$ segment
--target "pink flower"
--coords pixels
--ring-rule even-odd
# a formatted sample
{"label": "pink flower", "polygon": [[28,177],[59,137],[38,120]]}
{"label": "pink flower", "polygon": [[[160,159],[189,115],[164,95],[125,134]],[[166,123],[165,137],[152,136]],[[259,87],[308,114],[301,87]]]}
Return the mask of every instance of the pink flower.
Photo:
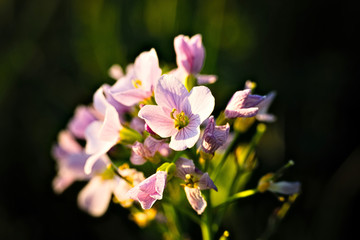
{"label": "pink flower", "polygon": [[167,173],[164,171],[157,171],[157,172],[149,177],[133,188],[128,191],[127,196],[139,202],[141,205],[143,209],[148,209],[152,207],[156,200],[161,200],[163,195],[163,193],[166,183]]}
{"label": "pink flower", "polygon": [[190,38],[188,36],[180,35],[174,38],[174,46],[176,54],[176,59],[178,67],[185,70],[188,74],[196,74],[200,72],[202,68],[205,55],[205,50],[202,44],[202,38],[200,34],[198,34]]}
{"label": "pink flower", "polygon": [[85,130],[89,124],[90,125],[93,121],[99,120],[97,118],[98,114],[95,109],[91,107],[83,106],[78,106],[75,111],[74,117],[71,119],[68,125],[68,128],[74,136],[80,139],[84,139],[85,137]]}
{"label": "pink flower", "polygon": [[213,189],[217,192],[217,188],[207,173],[203,173],[198,169],[194,165],[193,161],[185,158],[179,158],[176,162],[176,169],[175,176],[180,178],[184,180],[185,182],[184,188],[187,198],[189,202],[192,207],[199,215],[203,213],[207,205],[206,201],[201,194],[201,190],[209,189]]}
{"label": "pink flower", "polygon": [[86,143],[85,150],[87,154],[92,155],[88,158],[83,170],[88,174],[91,173],[91,169],[96,160],[110,150],[120,139],[120,130],[123,128],[120,122],[118,113],[112,105],[108,105],[106,109],[104,121],[96,121],[90,124],[86,130],[85,135],[86,139]]}
{"label": "pink flower", "polygon": [[[89,179],[92,175],[86,175],[84,171],[84,166],[86,161],[89,156],[85,153],[83,148],[79,144],[70,133],[69,131],[60,131],[58,138],[58,143],[53,149],[52,153],[57,162],[57,175],[53,181],[53,188],[56,193],[61,193],[69,186],[75,181],[80,180],[85,180]],[[106,168],[106,161],[103,159],[97,159],[96,163],[93,166],[92,170],[95,174],[101,171]]]}
{"label": "pink flower", "polygon": [[251,89],[244,89],[246,90],[242,90],[235,92],[228,104],[225,110],[225,115],[227,118],[248,117],[252,117],[256,115],[258,113],[259,109],[259,104],[266,98],[263,96],[255,95],[251,95]]}
{"label": "pink flower", "polygon": [[230,126],[228,123],[226,125],[218,126],[215,125],[214,117],[212,116],[211,116],[205,129],[204,132],[202,139],[201,150],[207,153],[214,154],[215,151],[225,143],[227,139],[229,134]]}
{"label": "pink flower", "polygon": [[162,140],[158,140],[150,136],[148,136],[143,143],[136,142],[132,147],[132,152],[130,160],[132,164],[136,165],[140,165],[144,164],[147,160],[152,160],[157,152],[164,152],[168,153],[167,148],[168,150],[168,144],[166,143]]}
{"label": "pink flower", "polygon": [[180,80],[184,80],[187,76],[191,75],[195,76],[199,85],[204,84],[210,83],[214,83],[218,78],[214,75],[201,75],[199,74],[203,66],[205,55],[205,51],[204,47],[202,43],[202,38],[200,34],[197,34],[190,38],[188,36],[180,35],[174,38],[174,46],[176,54],[176,59],[178,68],[173,72]]}
{"label": "pink flower", "polygon": [[[92,178],[89,182],[80,192],[78,196],[78,204],[80,208],[87,212],[91,215],[97,217],[103,215],[107,209],[109,205],[112,195],[114,195],[119,203],[125,207],[129,207],[132,203],[132,200],[127,197],[126,194],[127,191],[132,188],[132,185],[128,182],[115,174],[112,169],[105,169],[101,174],[96,176]],[[131,184],[136,185],[141,181],[145,179],[141,172],[137,172],[135,169],[128,169],[119,170],[119,174],[124,178],[133,179]]]}
{"label": "pink flower", "polygon": [[200,124],[209,117],[214,108],[215,100],[208,88],[203,86],[195,87],[189,93],[183,84],[171,75],[163,75],[159,80],[155,90],[155,99],[158,105],[145,105],[139,112],[138,116],[144,119],[147,125],[157,134],[163,138],[171,137],[169,147],[177,151],[179,151],[193,147],[199,138],[200,134]]}
{"label": "pink flower", "polygon": [[153,93],[154,87],[156,85],[157,81],[161,75],[162,71],[159,65],[158,58],[155,50],[151,49],[150,51],[141,53],[136,59],[133,67],[129,68],[128,69],[126,76],[120,78],[111,89],[110,93],[111,93],[114,99],[126,106],[131,106],[151,97]]}

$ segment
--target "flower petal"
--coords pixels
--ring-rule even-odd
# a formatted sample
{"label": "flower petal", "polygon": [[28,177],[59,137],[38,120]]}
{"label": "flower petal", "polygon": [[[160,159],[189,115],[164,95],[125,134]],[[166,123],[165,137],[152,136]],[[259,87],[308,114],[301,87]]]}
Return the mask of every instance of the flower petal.
{"label": "flower petal", "polygon": [[176,59],[178,67],[182,68],[190,74],[196,74],[200,72],[202,68],[205,55],[205,51],[202,42],[202,38],[200,34],[198,34],[189,39],[188,36],[181,35],[177,36],[174,40],[174,46],[176,54]]}
{"label": "flower petal", "polygon": [[84,132],[85,134],[85,130],[90,123],[96,120],[96,118],[92,113],[92,112],[89,107],[83,106],[78,106],[75,111],[74,117],[71,119],[68,125],[68,129],[78,138],[83,139],[85,138]]}
{"label": "flower petal", "polygon": [[170,112],[166,115],[163,110],[160,106],[152,105],[146,105],[142,108],[141,108],[138,114],[139,117],[145,120],[146,124],[152,129],[152,131],[156,133],[163,138],[169,137],[173,135],[178,131],[175,127],[174,125],[174,121],[170,116]]}
{"label": "flower petal", "polygon": [[209,189],[214,189],[215,191],[219,191],[218,190],[211,178],[209,177],[208,173],[204,173],[201,177],[199,181],[199,186],[200,190]]}
{"label": "flower petal", "polygon": [[106,110],[105,115],[104,121],[101,128],[99,132],[99,137],[101,141],[106,141],[115,143],[118,141],[119,137],[119,133],[122,128],[117,111],[116,110],[113,106],[109,105]]}
{"label": "flower petal", "polygon": [[196,114],[199,115],[200,120],[200,124],[201,123],[206,119],[209,117],[213,110],[215,105],[215,99],[211,93],[210,89],[204,86],[197,86],[199,87],[194,87],[191,91],[188,100],[191,107],[192,114]]}
{"label": "flower petal", "polygon": [[162,199],[163,192],[166,184],[166,181],[167,173],[163,171],[158,171],[127,192],[127,196],[139,202],[141,205],[143,209],[148,209],[152,207],[156,200],[158,200]]}
{"label": "flower petal", "polygon": [[106,109],[109,104],[104,94],[103,87],[100,87],[95,93],[93,97],[93,105],[96,110],[103,115],[105,115],[105,113]]}
{"label": "flower petal", "polygon": [[159,80],[157,86],[156,84],[155,93],[155,99],[157,103],[159,106],[163,106],[171,110],[174,108],[179,111],[181,110],[181,106],[183,101],[189,94],[189,93],[183,84],[177,79],[172,75],[168,75],[164,74]]}
{"label": "flower petal", "polygon": [[200,75],[200,74],[196,76],[198,85],[211,84],[216,82],[217,80],[217,76],[215,75]]}
{"label": "flower petal", "polygon": [[161,68],[159,67],[159,63],[157,55],[155,49],[152,48],[150,51],[141,53],[136,59],[134,65],[134,69],[136,77],[142,82],[144,89],[144,90],[152,92],[152,87],[154,87],[155,86],[162,72]]}
{"label": "flower petal", "polygon": [[85,187],[85,188],[81,190],[78,196],[78,203],[79,207],[93,216],[98,217],[104,214],[108,207],[109,203],[111,199],[113,187],[113,180],[104,180],[99,176],[93,178]]}
{"label": "flower petal", "polygon": [[67,153],[77,153],[82,152],[82,148],[80,145],[74,138],[69,131],[64,130],[60,132],[58,136],[58,144],[61,149]]}
{"label": "flower petal", "polygon": [[196,188],[192,188],[185,186],[184,189],[188,200],[191,206],[197,213],[197,214],[201,215],[205,209],[207,205],[207,203],[203,197],[202,197],[200,189]]}
{"label": "flower petal", "polygon": [[175,162],[176,168],[175,176],[180,178],[184,180],[186,179],[186,174],[191,174],[195,172],[195,166],[192,160],[187,159],[182,157],[181,157]]}
{"label": "flower petal", "polygon": [[180,130],[177,134],[172,136],[170,142],[169,147],[174,150],[179,151],[185,150],[186,148],[190,148],[194,146],[196,143],[200,136],[200,129],[199,125],[195,126],[190,126],[190,122],[189,125]]}
{"label": "flower petal", "polygon": [[147,98],[151,97],[152,93],[151,91],[146,91],[142,89],[139,89],[135,88],[133,89],[128,90],[121,92],[112,92],[112,95],[117,101],[126,106],[132,106]]}

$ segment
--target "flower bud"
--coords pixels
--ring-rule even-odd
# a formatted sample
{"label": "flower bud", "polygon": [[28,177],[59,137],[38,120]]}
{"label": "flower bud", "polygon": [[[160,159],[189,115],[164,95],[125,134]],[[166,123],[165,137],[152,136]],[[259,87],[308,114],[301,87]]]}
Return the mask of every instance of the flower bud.
{"label": "flower bud", "polygon": [[207,153],[205,154],[202,154],[202,158],[203,156],[204,155],[206,158],[206,154],[209,154],[213,155],[217,149],[225,143],[227,139],[229,134],[230,126],[228,123],[226,125],[218,126],[215,125],[214,117],[212,116],[211,116],[208,123],[206,128],[205,128],[201,146],[201,152]]}

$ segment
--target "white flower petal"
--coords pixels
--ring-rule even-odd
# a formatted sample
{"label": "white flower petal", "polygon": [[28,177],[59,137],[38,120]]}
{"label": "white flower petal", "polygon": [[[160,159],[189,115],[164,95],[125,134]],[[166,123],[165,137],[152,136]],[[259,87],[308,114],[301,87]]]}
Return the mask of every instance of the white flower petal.
{"label": "white flower petal", "polygon": [[108,207],[109,203],[111,199],[113,187],[114,184],[112,180],[104,180],[99,176],[93,178],[80,192],[78,196],[78,203],[79,207],[93,216],[98,217],[104,214]]}
{"label": "white flower petal", "polygon": [[207,205],[207,203],[203,197],[202,198],[201,191],[197,188],[192,188],[185,186],[184,189],[188,200],[193,209],[197,212],[197,214],[201,215],[205,209]]}
{"label": "white flower petal", "polygon": [[201,123],[206,119],[209,117],[213,110],[215,105],[215,99],[211,93],[210,89],[204,86],[197,86],[199,87],[194,87],[191,91],[188,100],[190,104],[191,108],[192,114],[196,114],[199,115],[200,120],[200,124]]}

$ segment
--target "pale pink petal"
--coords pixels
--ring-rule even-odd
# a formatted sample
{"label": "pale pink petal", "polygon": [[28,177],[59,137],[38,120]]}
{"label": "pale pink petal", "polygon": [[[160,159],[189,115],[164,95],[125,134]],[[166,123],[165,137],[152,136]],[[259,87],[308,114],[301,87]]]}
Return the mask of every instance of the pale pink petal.
{"label": "pale pink petal", "polygon": [[205,50],[202,43],[202,36],[199,34],[195,34],[190,40],[190,44],[193,60],[191,72],[194,74],[196,74],[200,72],[203,66],[204,59],[205,55]]}
{"label": "pale pink petal", "polygon": [[101,149],[97,152],[91,155],[87,160],[84,166],[84,172],[87,174],[91,174],[94,168],[95,163],[97,162],[99,158],[103,157],[103,156],[106,152],[110,150],[113,145],[114,144],[110,142],[103,142],[101,146]]}
{"label": "pale pink petal", "polygon": [[141,165],[145,163],[146,161],[145,157],[146,158],[149,157],[150,153],[149,152],[145,147],[144,144],[137,142],[136,141],[132,147],[132,151],[130,159],[131,163],[135,165]]}
{"label": "pale pink petal", "polygon": [[132,106],[138,103],[143,100],[152,96],[152,92],[150,91],[146,91],[142,89],[138,88],[133,88],[135,89],[130,89],[125,91],[119,92],[112,92],[112,95],[117,101],[126,106]]}
{"label": "pale pink petal", "polygon": [[143,209],[148,209],[152,207],[156,200],[158,200],[162,199],[163,193],[166,183],[167,173],[163,171],[159,171],[149,177],[133,188],[129,190],[127,194],[130,198],[135,200],[139,202],[141,205]]}
{"label": "pale pink petal", "polygon": [[173,75],[173,76],[184,84],[186,79],[189,75],[189,73],[182,68],[177,68],[175,69],[174,69],[167,73],[169,75]]}
{"label": "pale pink petal", "polygon": [[108,207],[112,195],[112,191],[114,187],[114,182],[111,180],[104,180],[99,176],[93,178],[80,192],[78,196],[78,201],[79,207],[93,216],[98,217],[104,214]]}
{"label": "pale pink petal", "polygon": [[157,81],[161,75],[162,71],[160,67],[159,66],[158,58],[155,49],[151,49],[150,51],[141,53],[136,59],[134,65],[134,70],[137,78],[142,82],[145,91],[152,91],[152,87],[156,85]]}
{"label": "pale pink petal", "polygon": [[105,113],[106,109],[109,104],[105,97],[103,90],[103,87],[100,87],[95,93],[93,97],[93,105],[96,110],[97,111],[103,115],[105,115]]}
{"label": "pale pink petal", "polygon": [[268,189],[270,191],[283,194],[289,195],[294,194],[299,192],[300,190],[301,185],[300,182],[293,182],[281,181],[279,182],[271,183]]}
{"label": "pale pink petal", "polygon": [[131,128],[139,132],[139,133],[143,133],[145,130],[145,121],[142,119],[138,117],[133,117],[130,123],[130,128]]}
{"label": "pale pink petal", "polygon": [[166,115],[163,110],[160,106],[152,105],[146,105],[142,108],[141,108],[138,114],[139,117],[145,120],[146,124],[157,134],[163,138],[169,137],[173,135],[178,131],[174,126],[174,121],[170,116],[170,112]]}
{"label": "pale pink petal", "polygon": [[190,104],[192,112],[192,114],[196,114],[198,115],[200,119],[200,123],[201,123],[206,119],[209,117],[213,110],[215,105],[215,99],[211,93],[210,89],[206,87],[203,86],[193,87],[192,89],[189,96],[188,100]]}
{"label": "pale pink petal", "polygon": [[261,96],[255,95],[250,95],[251,91],[251,89],[244,89],[246,90],[237,91],[232,97],[227,106],[225,110],[225,115],[227,118],[246,117],[251,117],[255,116],[258,112],[259,108],[258,109],[258,104],[265,99]]}
{"label": "pale pink petal", "polygon": [[120,118],[124,113],[131,111],[129,110],[131,109],[127,106],[126,106],[115,99],[112,92],[112,88],[111,86],[107,84],[103,84],[103,91],[107,101],[111,105],[115,108],[119,115]]}
{"label": "pale pink petal", "polygon": [[196,74],[200,72],[203,65],[204,58],[205,52],[204,48],[202,44],[202,39],[200,34],[198,34],[189,39],[188,36],[181,35],[177,36],[174,40],[174,46],[176,54],[176,58],[178,67],[183,69],[190,74]]}
{"label": "pale pink petal", "polygon": [[201,191],[197,188],[192,188],[185,186],[184,188],[186,195],[187,198],[191,206],[197,213],[197,214],[201,215],[205,209],[207,205],[207,203],[203,197],[202,198]]}
{"label": "pale pink petal", "polygon": [[[132,67],[130,72],[127,72],[126,76],[123,77],[117,80],[113,86],[111,88],[111,93],[123,92],[124,91],[131,89],[135,88],[134,87],[132,80],[135,78],[135,74],[133,70],[133,68]],[[118,100],[120,99],[115,99]]]}
{"label": "pale pink petal", "polygon": [[154,156],[157,151],[163,146],[164,142],[163,140],[158,140],[150,136],[149,136],[145,139],[144,144],[145,148],[149,151],[149,157],[150,157]]}
{"label": "pale pink petal", "polygon": [[85,152],[88,154],[92,154],[98,151],[99,147],[101,141],[99,137],[99,133],[102,126],[102,122],[100,121],[94,121],[96,122],[92,122],[87,128],[85,132],[86,143],[85,148]]}
{"label": "pale pink petal", "polygon": [[91,154],[86,163],[84,167],[85,174],[90,174],[93,166],[96,161],[109,150],[118,142],[119,138],[119,128],[121,128],[118,118],[116,120],[115,114],[117,117],[117,112],[112,106],[108,106],[106,113],[104,122],[97,121],[90,124],[85,133],[86,139],[87,140],[85,148],[86,153]]}
{"label": "pale pink petal", "polygon": [[105,115],[104,121],[100,130],[99,135],[100,140],[103,141],[111,142],[116,143],[119,139],[119,133],[122,128],[117,111],[116,110],[113,106],[109,105],[106,110]]}
{"label": "pale pink petal", "polygon": [[82,148],[80,145],[74,138],[69,131],[64,130],[60,132],[58,136],[58,144],[62,149],[68,153],[77,153],[82,152]]}
{"label": "pale pink petal", "polygon": [[181,129],[177,134],[172,136],[171,139],[169,146],[172,149],[176,151],[180,151],[193,147],[196,143],[200,136],[200,129],[199,125],[194,124],[194,126],[191,126],[191,122],[190,121],[189,125]]}
{"label": "pale pink petal", "polygon": [[217,80],[217,76],[215,75],[202,75],[198,74],[200,75],[196,75],[198,85],[211,84],[215,83]]}
{"label": "pale pink petal", "polygon": [[163,106],[171,110],[174,108],[179,111],[181,107],[183,100],[187,98],[189,94],[189,93],[183,84],[177,79],[174,76],[170,75],[163,75],[159,80],[157,86],[156,84],[155,93],[155,99],[158,105]]}
{"label": "pale pink petal", "polygon": [[53,179],[52,184],[52,186],[55,192],[55,193],[59,194],[61,193],[72,184],[75,180],[72,176],[63,176],[59,174]]}
{"label": "pale pink petal", "polygon": [[68,129],[70,130],[72,134],[78,138],[83,139],[85,138],[85,130],[90,123],[98,119],[92,114],[93,110],[92,112],[89,107],[83,106],[78,106],[75,111],[75,113],[73,117],[70,121],[68,125]]}
{"label": "pale pink petal", "polygon": [[178,67],[183,69],[190,74],[191,73],[192,63],[192,55],[191,50],[186,42],[189,41],[189,38],[184,36],[185,35],[180,35],[174,38],[174,48],[176,53],[176,57],[177,65]]}

